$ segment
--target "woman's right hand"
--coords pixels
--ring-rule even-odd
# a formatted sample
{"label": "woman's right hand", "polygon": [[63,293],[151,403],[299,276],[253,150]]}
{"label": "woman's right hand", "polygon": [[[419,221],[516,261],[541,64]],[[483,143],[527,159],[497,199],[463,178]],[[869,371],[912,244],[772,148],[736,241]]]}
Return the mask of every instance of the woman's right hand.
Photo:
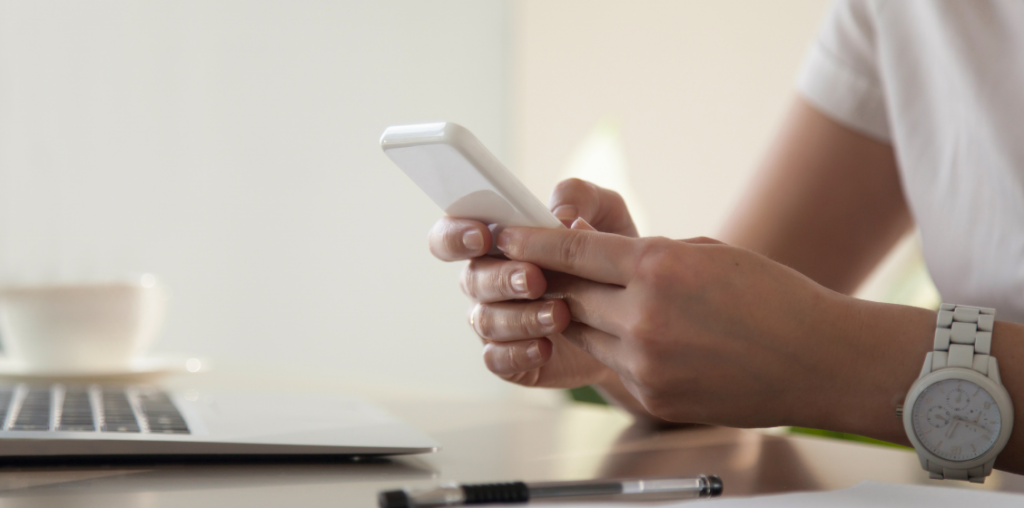
{"label": "woman's right hand", "polygon": [[[543,271],[535,265],[486,255],[493,239],[486,225],[479,222],[445,217],[436,223],[429,235],[430,251],[443,261],[470,260],[461,274],[461,288],[475,303],[470,312],[469,322],[484,343],[483,356],[487,369],[505,380],[525,386],[556,388],[572,388],[593,384],[614,386],[620,384],[616,373],[589,354],[566,340],[561,333],[572,320],[567,305],[561,300],[539,299],[547,292],[558,292],[558,288],[571,286],[577,279],[570,275]],[[569,179],[558,183],[548,204],[555,215],[569,227],[578,217],[600,231],[636,237],[637,231],[623,200],[617,193],[578,179]]]}

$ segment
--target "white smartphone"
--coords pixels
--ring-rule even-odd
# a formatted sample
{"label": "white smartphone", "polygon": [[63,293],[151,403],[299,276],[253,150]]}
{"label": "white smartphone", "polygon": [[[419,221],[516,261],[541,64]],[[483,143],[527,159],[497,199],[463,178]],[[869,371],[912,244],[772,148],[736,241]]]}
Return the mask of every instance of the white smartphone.
{"label": "white smartphone", "polygon": [[380,143],[385,154],[404,172],[450,217],[475,220],[488,224],[494,236],[507,226],[521,226],[551,228],[565,228],[563,224],[466,128],[452,122],[440,122],[387,127],[381,138]]}

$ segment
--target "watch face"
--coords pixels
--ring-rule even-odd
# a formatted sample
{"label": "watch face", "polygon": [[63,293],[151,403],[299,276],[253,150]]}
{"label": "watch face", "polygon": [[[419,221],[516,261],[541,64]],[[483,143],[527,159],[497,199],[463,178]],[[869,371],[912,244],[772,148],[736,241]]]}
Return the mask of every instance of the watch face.
{"label": "watch face", "polygon": [[992,396],[984,389],[973,382],[957,379],[948,379],[931,384],[919,395],[913,406],[912,420],[915,433],[923,446],[938,457],[953,461],[968,461],[981,455],[992,447],[999,435],[1001,426],[1001,414]]}

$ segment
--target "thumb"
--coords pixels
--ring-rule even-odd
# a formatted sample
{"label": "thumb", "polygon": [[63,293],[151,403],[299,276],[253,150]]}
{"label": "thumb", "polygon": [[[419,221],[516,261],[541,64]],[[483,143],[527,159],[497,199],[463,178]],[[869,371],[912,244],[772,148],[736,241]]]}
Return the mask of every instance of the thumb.
{"label": "thumb", "polygon": [[578,218],[583,218],[597,230],[632,237],[638,237],[637,231],[623,199],[618,193],[598,186],[590,182],[574,178],[561,181],[555,188],[549,202],[549,207],[554,215],[568,227]]}

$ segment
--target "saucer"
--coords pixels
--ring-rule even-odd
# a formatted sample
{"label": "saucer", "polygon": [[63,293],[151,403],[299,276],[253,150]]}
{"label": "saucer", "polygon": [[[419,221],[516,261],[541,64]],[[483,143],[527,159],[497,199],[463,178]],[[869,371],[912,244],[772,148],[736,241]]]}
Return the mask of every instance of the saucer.
{"label": "saucer", "polygon": [[118,369],[80,370],[48,370],[33,368],[20,361],[0,356],[0,380],[17,381],[42,381],[87,382],[151,382],[170,375],[203,372],[209,370],[209,361],[182,355],[155,353],[133,360],[128,367]]}

